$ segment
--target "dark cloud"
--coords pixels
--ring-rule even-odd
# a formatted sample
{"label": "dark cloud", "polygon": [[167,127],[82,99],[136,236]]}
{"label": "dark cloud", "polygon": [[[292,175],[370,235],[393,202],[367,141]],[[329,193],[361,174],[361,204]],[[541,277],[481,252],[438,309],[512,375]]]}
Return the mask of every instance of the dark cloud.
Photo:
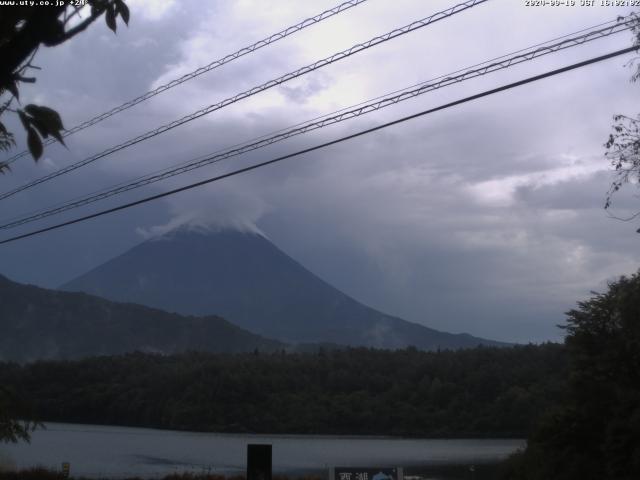
{"label": "dark cloud", "polygon": [[[602,155],[613,112],[627,113],[639,87],[628,82],[629,71],[619,59],[451,109],[169,199],[4,247],[0,252],[0,272],[22,281],[54,287],[170,226],[189,220],[237,227],[256,226],[285,251],[342,290],[383,311],[441,329],[506,340],[535,341],[559,338],[563,313],[614,276],[636,270],[639,259],[634,225],[609,219],[601,208],[611,177]],[[526,9],[518,2],[497,0],[238,103],[3,202],[2,218],[50,205],[242,142],[390,91],[610,19],[625,11],[608,9]],[[70,126],[330,6],[334,2],[256,2],[167,2],[160,11],[157,2],[134,0],[130,29],[121,28],[115,36],[103,25],[95,25],[77,41],[39,53],[39,82],[24,90],[24,99],[56,107]],[[69,148],[50,147],[40,164],[22,160],[11,175],[0,178],[3,191],[349,46],[448,6],[450,2],[400,0],[389,6],[371,2],[225,66],[68,139]],[[619,36],[436,92],[370,115],[300,137],[124,195],[61,218],[65,219],[291,152],[518,79],[628,45],[630,36]],[[638,200],[626,191],[616,205],[620,212],[631,213]]]}

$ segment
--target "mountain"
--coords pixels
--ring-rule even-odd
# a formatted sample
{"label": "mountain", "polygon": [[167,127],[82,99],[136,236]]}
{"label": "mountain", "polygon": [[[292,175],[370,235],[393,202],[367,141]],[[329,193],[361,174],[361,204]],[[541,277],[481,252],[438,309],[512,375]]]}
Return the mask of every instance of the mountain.
{"label": "mountain", "polygon": [[216,316],[198,317],[186,317],[140,305],[116,303],[83,293],[70,293],[44,289],[34,286],[18,284],[0,275],[0,361],[26,362],[38,359],[69,359],[97,355],[106,355],[137,351],[155,352],[167,354],[195,350],[214,352],[244,352],[253,350],[272,351],[285,347],[282,343],[264,338],[246,331]]}
{"label": "mountain", "polygon": [[324,342],[346,345],[386,348],[402,348],[410,345],[423,349],[475,347],[479,344],[496,345],[500,343],[463,334],[444,333],[382,313],[360,303],[323,281],[280,250],[261,234],[229,230],[212,231],[200,228],[182,227],[166,235],[149,240],[66,284],[61,289],[68,291],[81,291],[117,301],[133,302],[183,314],[198,315],[216,314],[250,331],[287,342],[317,343]]}

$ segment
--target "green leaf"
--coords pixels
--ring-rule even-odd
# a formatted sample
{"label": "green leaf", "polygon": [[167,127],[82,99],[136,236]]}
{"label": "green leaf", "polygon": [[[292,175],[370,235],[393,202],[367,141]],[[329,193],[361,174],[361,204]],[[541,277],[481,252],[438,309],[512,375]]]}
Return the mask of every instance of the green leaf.
{"label": "green leaf", "polygon": [[27,116],[23,110],[19,109],[17,112],[20,120],[24,128],[28,130],[30,128],[31,118]]}
{"label": "green leaf", "polygon": [[116,12],[115,7],[114,5],[110,5],[106,10],[105,17],[106,23],[109,28],[115,33],[117,28],[116,23]]}
{"label": "green leaf", "polygon": [[37,118],[31,118],[31,123],[36,129],[40,135],[40,136],[44,138],[48,138],[49,134],[49,132],[46,125],[41,121]]}
{"label": "green leaf", "polygon": [[130,16],[130,12],[128,7],[123,0],[115,0],[115,5],[117,13],[119,13],[121,17],[127,26],[128,26]]}
{"label": "green leaf", "polygon": [[43,146],[40,138],[37,133],[35,129],[30,126],[27,131],[27,142],[29,150],[31,154],[36,161],[42,156],[43,150]]}
{"label": "green leaf", "polygon": [[48,107],[29,104],[23,109],[33,117],[37,118],[42,121],[46,124],[50,132],[53,130],[65,130],[60,115],[54,110]]}
{"label": "green leaf", "polygon": [[64,129],[60,115],[54,110],[47,107],[30,104],[25,107],[25,111],[31,115],[30,122],[35,126],[42,137],[47,138],[50,134],[61,143],[66,146],[60,132]]}
{"label": "green leaf", "polygon": [[66,145],[64,141],[62,136],[59,131],[50,131],[49,133],[60,143],[66,147]]}

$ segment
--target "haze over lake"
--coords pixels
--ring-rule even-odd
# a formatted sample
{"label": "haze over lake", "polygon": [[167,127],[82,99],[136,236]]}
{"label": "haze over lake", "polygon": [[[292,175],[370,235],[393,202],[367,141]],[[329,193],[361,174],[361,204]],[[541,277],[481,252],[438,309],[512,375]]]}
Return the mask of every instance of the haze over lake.
{"label": "haze over lake", "polygon": [[171,431],[135,428],[54,423],[46,423],[46,430],[38,430],[33,435],[31,444],[0,445],[0,460],[12,462],[19,468],[39,466],[58,469],[63,461],[70,462],[72,476],[101,477],[121,477],[128,476],[153,477],[183,471],[200,472],[207,471],[229,474],[244,473],[246,462],[246,445],[250,443],[269,443],[273,445],[273,464],[275,472],[288,473],[312,471],[320,473],[329,466],[395,466],[412,467],[442,464],[475,464],[492,462],[502,459],[524,445],[524,441],[515,439],[400,439],[384,437],[344,437],[332,436],[219,434]]}

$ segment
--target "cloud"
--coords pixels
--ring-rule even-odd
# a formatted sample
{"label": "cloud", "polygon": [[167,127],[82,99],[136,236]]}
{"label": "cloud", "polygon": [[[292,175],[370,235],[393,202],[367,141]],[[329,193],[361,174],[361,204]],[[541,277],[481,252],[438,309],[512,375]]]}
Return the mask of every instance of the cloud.
{"label": "cloud", "polygon": [[227,184],[203,189],[184,197],[176,197],[169,200],[169,213],[171,217],[169,221],[163,224],[149,227],[139,227],[135,230],[141,237],[146,239],[163,235],[178,228],[200,228],[215,231],[222,229],[230,229],[265,234],[257,227],[257,221],[269,211],[269,205],[256,196],[246,194],[232,185]]}
{"label": "cloud", "polygon": [[599,158],[580,159],[570,155],[564,155],[554,160],[554,167],[542,170],[515,175],[504,175],[499,178],[482,181],[469,185],[468,190],[477,200],[488,205],[503,206],[512,205],[516,200],[515,196],[516,192],[530,191],[540,189],[547,186],[570,183],[603,171],[607,171],[609,167]]}
{"label": "cloud", "polygon": [[[180,226],[257,229],[321,277],[375,308],[444,330],[519,341],[557,339],[564,311],[615,276],[633,271],[640,262],[634,225],[609,219],[601,208],[611,177],[602,152],[614,112],[628,113],[639,88],[627,82],[630,72],[619,59],[442,111],[350,141],[108,217],[10,246],[0,260],[0,271],[14,278],[54,286],[150,237]],[[625,9],[527,9],[518,2],[497,0],[435,24],[228,107],[111,156],[5,203],[9,217],[134,178],[434,77],[613,18]],[[57,108],[68,127],[336,4],[326,1],[155,2],[132,0],[132,26],[113,35],[103,24],[88,29],[82,39],[40,52],[38,84],[25,86],[24,102],[36,101]],[[1,177],[7,189],[120,142],[343,49],[449,6],[449,2],[398,0],[392,4],[369,2],[190,81],[67,140],[69,150],[56,146],[48,149],[45,163],[22,162],[10,177]],[[448,88],[315,132],[112,199],[99,206],[112,206],[302,149],[626,45],[631,39],[620,35]],[[614,206],[624,213],[639,209],[635,187],[622,193]]]}
{"label": "cloud", "polygon": [[280,86],[280,90],[288,100],[297,104],[308,102],[312,96],[316,95],[326,89],[329,84],[329,79],[327,75],[322,72],[313,72],[313,73],[300,79],[298,79],[286,85]]}
{"label": "cloud", "polygon": [[132,11],[132,15],[134,19],[137,15],[141,15],[145,21],[157,21],[162,19],[171,13],[171,11],[177,7],[177,2],[174,0],[164,0],[160,1],[154,0],[128,0],[128,5]]}

